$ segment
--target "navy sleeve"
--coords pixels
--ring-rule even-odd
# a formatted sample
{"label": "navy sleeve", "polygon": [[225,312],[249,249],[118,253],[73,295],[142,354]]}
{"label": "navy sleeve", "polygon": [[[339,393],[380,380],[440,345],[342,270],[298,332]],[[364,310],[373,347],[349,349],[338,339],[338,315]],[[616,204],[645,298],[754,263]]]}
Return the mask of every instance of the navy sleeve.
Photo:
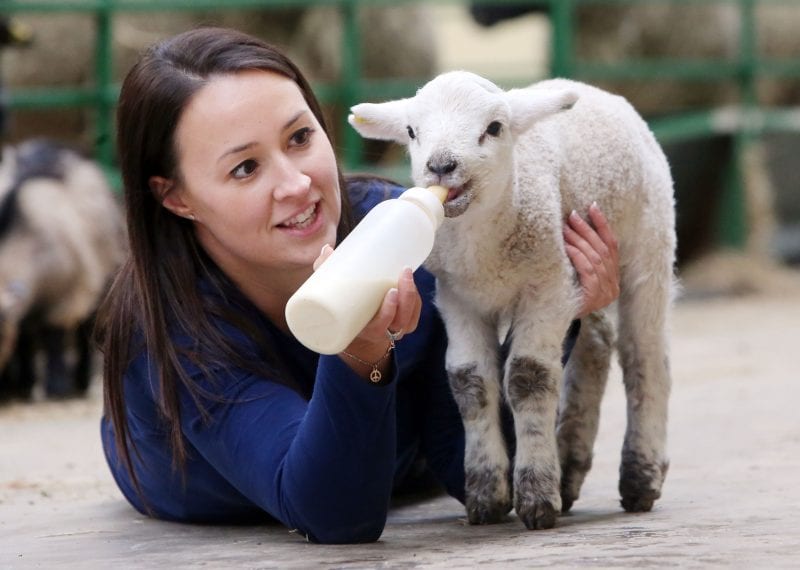
{"label": "navy sleeve", "polygon": [[395,456],[395,383],[375,388],[353,373],[337,356],[320,357],[313,397],[309,403],[289,388],[251,375],[225,380],[224,402],[214,402],[206,406],[211,421],[204,420],[197,407],[185,398],[182,403],[183,434],[198,453],[244,496],[290,528],[299,530],[312,541],[329,543],[374,541],[379,538],[386,520],[391,490]]}
{"label": "navy sleeve", "polygon": [[435,281],[430,274],[421,271],[417,281],[424,307],[430,307],[430,314],[426,320],[430,335],[420,367],[426,375],[421,387],[417,405],[422,407],[418,416],[420,423],[420,450],[433,474],[449,494],[463,503],[465,499],[464,455],[465,447],[465,437],[462,419],[456,403],[452,395],[445,367],[445,355],[447,344],[447,337],[444,325],[434,305],[435,289]]}
{"label": "navy sleeve", "polygon": [[464,465],[465,437],[462,419],[450,389],[446,373],[440,363],[438,368],[432,368],[428,393],[425,399],[424,422],[422,426],[421,450],[437,480],[443,485],[448,494],[463,503],[465,502],[465,478]]}

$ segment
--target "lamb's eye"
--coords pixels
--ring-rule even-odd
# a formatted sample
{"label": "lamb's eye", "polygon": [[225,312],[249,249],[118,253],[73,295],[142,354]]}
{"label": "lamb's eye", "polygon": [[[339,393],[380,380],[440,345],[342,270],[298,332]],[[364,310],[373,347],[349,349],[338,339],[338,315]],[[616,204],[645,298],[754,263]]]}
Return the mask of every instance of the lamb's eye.
{"label": "lamb's eye", "polygon": [[493,121],[487,126],[486,133],[491,136],[495,137],[499,135],[502,129],[502,124],[497,121]]}
{"label": "lamb's eye", "polygon": [[409,126],[407,126],[407,131],[410,138],[411,139],[415,139],[416,137],[416,136],[413,129]]}

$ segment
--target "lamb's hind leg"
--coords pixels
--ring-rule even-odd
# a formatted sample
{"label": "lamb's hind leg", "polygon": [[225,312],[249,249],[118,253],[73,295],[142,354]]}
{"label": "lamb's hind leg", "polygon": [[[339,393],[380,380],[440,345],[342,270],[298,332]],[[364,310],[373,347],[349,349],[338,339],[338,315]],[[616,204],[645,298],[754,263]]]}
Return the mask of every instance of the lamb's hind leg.
{"label": "lamb's hind leg", "polygon": [[[668,400],[670,389],[670,380],[667,345],[667,319],[671,296],[672,280],[671,259],[664,259],[660,262],[652,255],[646,262],[622,268],[621,296],[619,301],[620,317],[618,346],[627,400],[627,426],[622,453],[619,488],[623,508],[628,512],[649,511],[659,497],[668,466],[666,450]],[[646,279],[634,273],[631,267],[651,269]]]}
{"label": "lamb's hind leg", "polygon": [[514,321],[512,347],[506,363],[505,384],[507,399],[513,413],[516,438],[516,447],[514,473],[514,505],[518,515],[528,529],[544,529],[553,527],[561,507],[559,487],[560,473],[555,431],[559,389],[562,377],[561,356],[561,343],[570,319],[562,314],[558,315],[539,310],[525,313],[537,315],[535,319],[528,317]]}
{"label": "lamb's hind leg", "polygon": [[562,390],[556,431],[561,472],[561,487],[562,512],[567,512],[578,497],[584,480],[592,465],[593,449],[598,429],[601,402],[607,381],[613,344],[613,333],[611,325],[604,312],[599,311],[582,319],[580,333],[564,370],[564,384]]}
{"label": "lamb's hind leg", "polygon": [[462,303],[440,282],[437,293],[437,303],[444,318],[448,336],[446,364],[450,385],[461,415],[465,431],[465,491],[468,520],[472,524],[486,524],[498,522],[511,510],[510,488],[508,479],[509,459],[500,421],[500,365],[498,361],[498,343],[496,331]]}

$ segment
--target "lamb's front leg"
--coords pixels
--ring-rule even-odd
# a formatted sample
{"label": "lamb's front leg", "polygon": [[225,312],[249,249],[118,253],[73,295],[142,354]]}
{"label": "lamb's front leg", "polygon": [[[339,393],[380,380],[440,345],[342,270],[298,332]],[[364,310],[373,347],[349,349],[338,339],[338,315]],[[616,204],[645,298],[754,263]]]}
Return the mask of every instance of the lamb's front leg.
{"label": "lamb's front leg", "polygon": [[521,307],[522,311],[515,315],[512,344],[505,371],[505,385],[506,395],[514,417],[516,444],[514,475],[514,505],[518,515],[528,529],[541,529],[552,528],[561,509],[560,482],[560,470],[555,431],[559,392],[563,372],[560,361],[562,340],[569,323],[569,312],[559,311],[552,306],[548,308]]}
{"label": "lamb's front leg", "polygon": [[487,524],[500,521],[511,509],[510,487],[508,478],[509,466],[508,452],[501,428],[500,411],[501,397],[497,335],[495,327],[486,321],[468,304],[459,299],[450,288],[440,280],[437,286],[437,303],[445,323],[448,336],[448,347],[446,355],[446,367],[454,398],[459,408],[465,431],[465,491],[468,520],[472,524]]}

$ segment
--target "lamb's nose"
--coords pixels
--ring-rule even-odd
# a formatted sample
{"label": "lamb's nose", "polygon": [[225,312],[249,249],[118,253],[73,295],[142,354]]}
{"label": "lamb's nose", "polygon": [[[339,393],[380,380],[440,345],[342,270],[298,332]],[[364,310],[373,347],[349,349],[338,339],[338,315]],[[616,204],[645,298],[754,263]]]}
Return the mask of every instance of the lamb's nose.
{"label": "lamb's nose", "polygon": [[458,164],[456,160],[451,159],[437,160],[431,159],[426,164],[427,169],[434,174],[441,176],[451,173],[457,168]]}

